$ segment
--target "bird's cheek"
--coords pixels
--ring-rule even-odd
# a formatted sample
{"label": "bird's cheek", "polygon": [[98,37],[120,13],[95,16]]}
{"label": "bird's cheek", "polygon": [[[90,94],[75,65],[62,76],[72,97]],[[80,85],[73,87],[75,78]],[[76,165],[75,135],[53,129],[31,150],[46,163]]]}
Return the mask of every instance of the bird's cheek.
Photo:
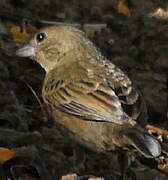
{"label": "bird's cheek", "polygon": [[43,51],[37,50],[34,55],[33,57],[40,65],[40,62],[44,60],[45,58]]}

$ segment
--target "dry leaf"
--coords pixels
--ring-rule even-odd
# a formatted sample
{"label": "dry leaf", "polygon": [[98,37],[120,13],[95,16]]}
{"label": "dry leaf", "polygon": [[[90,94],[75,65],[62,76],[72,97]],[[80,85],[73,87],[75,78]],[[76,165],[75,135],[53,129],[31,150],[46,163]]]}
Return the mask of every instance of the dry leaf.
{"label": "dry leaf", "polygon": [[93,37],[94,36],[96,31],[93,29],[86,29],[84,30],[88,37]]}
{"label": "dry leaf", "polygon": [[123,1],[124,0],[118,0],[117,5],[117,9],[118,13],[119,13],[123,14],[127,16],[131,16],[131,14],[130,10],[125,4]]}
{"label": "dry leaf", "polygon": [[10,31],[12,35],[13,41],[16,43],[24,43],[28,41],[30,37],[28,33],[26,32],[21,32],[21,28],[18,26],[12,26],[10,30]]}
{"label": "dry leaf", "polygon": [[8,160],[14,157],[15,155],[15,153],[11,150],[7,148],[0,147],[0,164],[2,164]]}

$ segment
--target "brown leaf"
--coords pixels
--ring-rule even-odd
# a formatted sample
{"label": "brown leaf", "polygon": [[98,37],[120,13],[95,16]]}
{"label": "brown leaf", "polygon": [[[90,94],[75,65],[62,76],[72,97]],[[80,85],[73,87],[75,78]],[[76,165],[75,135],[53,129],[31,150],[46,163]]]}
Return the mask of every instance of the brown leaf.
{"label": "brown leaf", "polygon": [[124,14],[126,16],[131,16],[131,14],[130,10],[125,4],[123,1],[124,0],[118,0],[117,5],[117,9],[118,13]]}
{"label": "brown leaf", "polygon": [[0,164],[2,164],[8,160],[14,157],[15,155],[15,153],[11,150],[7,148],[1,147],[0,148]]}
{"label": "brown leaf", "polygon": [[95,34],[96,30],[92,29],[86,29],[84,30],[88,37],[93,37]]}
{"label": "brown leaf", "polygon": [[30,38],[28,33],[26,32],[21,32],[21,28],[18,26],[12,26],[10,30],[10,31],[12,35],[13,41],[16,43],[24,43],[28,41],[29,39]]}

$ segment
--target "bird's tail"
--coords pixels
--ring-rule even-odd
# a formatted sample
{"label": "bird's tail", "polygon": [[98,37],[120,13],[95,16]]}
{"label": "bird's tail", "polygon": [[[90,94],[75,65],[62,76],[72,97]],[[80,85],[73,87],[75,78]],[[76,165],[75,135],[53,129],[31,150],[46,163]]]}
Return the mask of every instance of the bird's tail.
{"label": "bird's tail", "polygon": [[142,154],[146,157],[149,158],[156,158],[160,156],[162,152],[162,148],[160,142],[153,136],[147,132],[142,131],[140,130],[130,129],[129,131],[125,131],[123,134],[123,135],[126,139],[127,142],[134,147]]}
{"label": "bird's tail", "polygon": [[[135,148],[143,155],[147,158],[151,158],[155,159],[156,164],[157,168],[158,169],[162,171],[162,170],[167,169],[168,165],[168,141],[167,139],[168,135],[168,131],[151,125],[153,133],[158,133],[161,134],[162,134],[163,138],[161,138],[161,139],[156,136],[151,134],[147,131],[132,129],[128,130],[130,131],[123,132],[123,136],[124,136],[127,142]],[[150,128],[146,128],[147,130]],[[156,132],[155,132],[155,128],[156,128]]]}

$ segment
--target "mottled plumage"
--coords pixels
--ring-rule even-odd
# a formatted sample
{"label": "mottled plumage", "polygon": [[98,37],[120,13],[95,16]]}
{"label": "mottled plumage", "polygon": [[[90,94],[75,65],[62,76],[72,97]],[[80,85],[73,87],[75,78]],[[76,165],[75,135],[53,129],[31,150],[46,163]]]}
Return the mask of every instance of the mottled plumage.
{"label": "mottled plumage", "polygon": [[37,61],[46,71],[42,92],[42,96],[45,102],[52,110],[52,114],[56,121],[57,122],[65,127],[76,140],[95,151],[108,151],[120,147],[124,148],[131,145],[145,156],[150,158],[157,157],[161,154],[161,148],[159,143],[156,139],[146,132],[144,127],[147,119],[146,107],[141,95],[132,84],[132,83],[125,73],[124,73],[111,62],[104,57],[91,41],[88,40],[82,32],[77,29],[70,27],[58,26],[56,27],[50,27],[43,29],[33,37],[29,44],[17,51],[18,56],[28,56]]}

